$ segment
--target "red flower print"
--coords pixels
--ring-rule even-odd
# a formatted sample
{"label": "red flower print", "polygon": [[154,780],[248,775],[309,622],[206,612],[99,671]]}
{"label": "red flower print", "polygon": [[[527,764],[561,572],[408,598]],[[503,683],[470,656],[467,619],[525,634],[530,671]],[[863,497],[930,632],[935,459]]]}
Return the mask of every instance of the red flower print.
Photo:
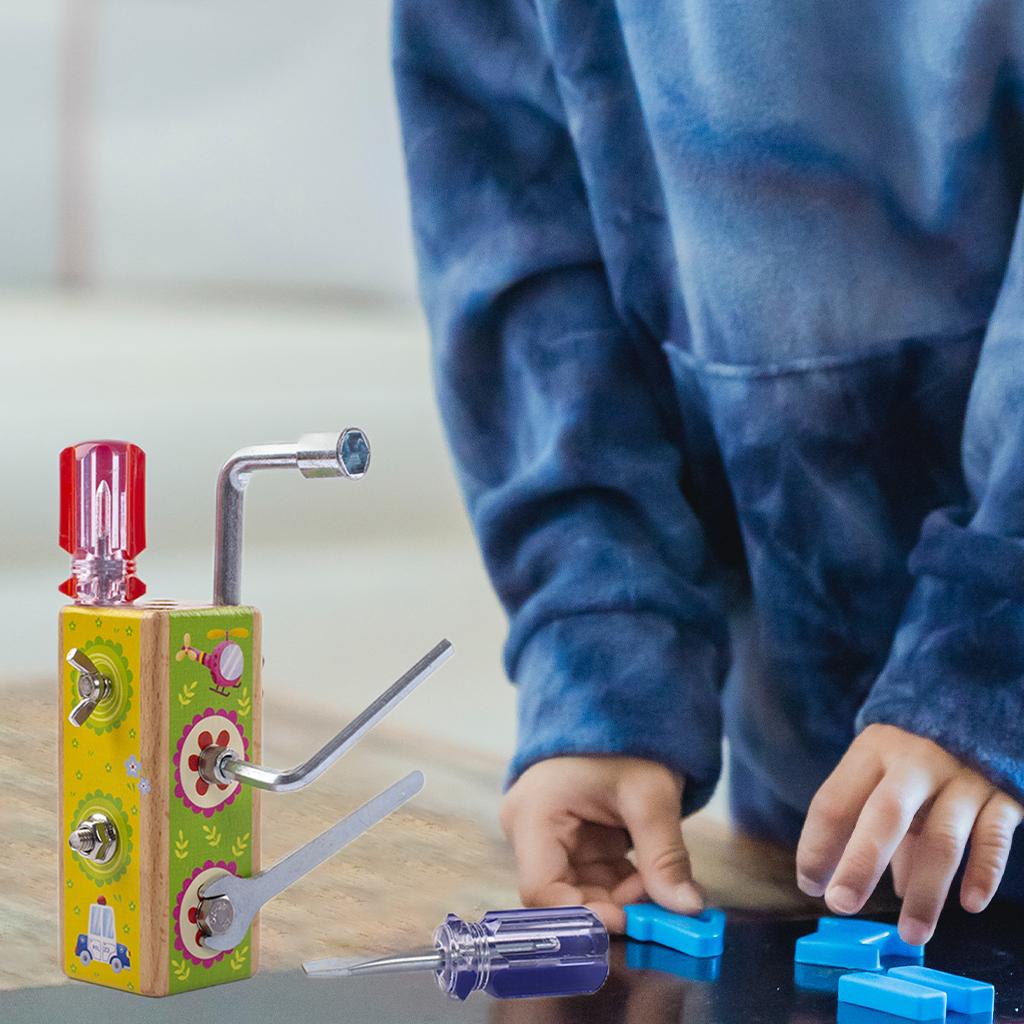
{"label": "red flower print", "polygon": [[[201,752],[214,743],[211,733],[207,730],[203,730],[198,737],[198,745]],[[230,736],[227,730],[223,729],[217,734],[216,745],[222,748],[227,748],[230,742]],[[188,768],[192,771],[198,773],[200,766],[200,754],[194,753],[188,757]],[[202,797],[208,792],[209,784],[204,778],[200,777],[195,783],[196,791]],[[221,791],[228,789],[230,785],[223,783],[215,783]]]}

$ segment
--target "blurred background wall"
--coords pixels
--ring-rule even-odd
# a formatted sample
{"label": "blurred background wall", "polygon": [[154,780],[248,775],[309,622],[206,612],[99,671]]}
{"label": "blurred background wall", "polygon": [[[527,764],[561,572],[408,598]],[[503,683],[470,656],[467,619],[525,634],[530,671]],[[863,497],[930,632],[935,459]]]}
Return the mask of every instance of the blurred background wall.
{"label": "blurred background wall", "polygon": [[444,634],[453,639],[459,656],[396,716],[399,725],[504,755],[513,737],[513,695],[498,665],[504,625],[469,536],[433,406],[426,334],[414,300],[414,272],[388,54],[389,4],[327,0],[5,0],[0,9],[0,425],[7,440],[0,455],[0,615],[8,625],[0,685],[29,677],[51,685],[58,582],[66,575],[67,561],[56,545],[57,451],[67,443],[95,436],[120,436],[140,442],[149,458],[149,546],[139,563],[152,597],[209,599],[214,478],[222,459],[242,445],[358,423],[374,444],[372,472],[358,484],[271,473],[252,482],[247,521],[244,597],[265,611],[266,688],[337,715],[360,706]]}

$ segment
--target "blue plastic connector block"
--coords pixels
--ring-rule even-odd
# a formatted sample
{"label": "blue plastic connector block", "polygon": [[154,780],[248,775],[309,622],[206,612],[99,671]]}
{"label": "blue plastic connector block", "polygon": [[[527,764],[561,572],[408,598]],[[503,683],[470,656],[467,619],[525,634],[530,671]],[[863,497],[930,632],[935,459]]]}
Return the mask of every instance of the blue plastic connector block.
{"label": "blue plastic connector block", "polygon": [[972,1015],[986,1014],[991,1015],[994,1011],[994,985],[950,973],[921,966],[901,966],[889,970],[888,975],[942,991],[946,994],[948,1009],[955,1012]]}
{"label": "blue plastic connector block", "polygon": [[944,1020],[946,1011],[947,999],[945,991],[922,985],[888,974],[860,972],[842,976],[839,981],[838,998],[840,1003],[852,1004],[917,1021]]}
{"label": "blue plastic connector block", "polygon": [[725,914],[720,909],[709,908],[697,916],[687,916],[671,912],[653,903],[626,905],[626,935],[630,938],[659,944],[694,957],[713,957],[721,954],[724,946]]}
{"label": "blue plastic connector block", "polygon": [[839,978],[849,972],[849,968],[838,968],[794,962],[794,985],[800,989],[835,994],[838,989]]}
{"label": "blue plastic connector block", "polygon": [[[889,1013],[849,1003],[842,1002],[837,1004],[836,1024],[901,1024],[901,1019]],[[972,1019],[962,1019],[959,1015],[947,1013],[945,1024],[985,1024]]]}
{"label": "blue plastic connector block", "polygon": [[626,967],[633,970],[654,971],[665,974],[670,974],[688,981],[699,982],[711,982],[717,980],[720,972],[722,957],[694,957],[651,942],[626,941]]}
{"label": "blue plastic connector block", "polygon": [[859,919],[824,917],[819,920],[817,932],[798,938],[795,949],[795,960],[799,963],[848,968],[865,971],[882,971],[884,958],[894,957],[919,960],[923,958],[923,947],[909,945],[899,938],[896,926]]}

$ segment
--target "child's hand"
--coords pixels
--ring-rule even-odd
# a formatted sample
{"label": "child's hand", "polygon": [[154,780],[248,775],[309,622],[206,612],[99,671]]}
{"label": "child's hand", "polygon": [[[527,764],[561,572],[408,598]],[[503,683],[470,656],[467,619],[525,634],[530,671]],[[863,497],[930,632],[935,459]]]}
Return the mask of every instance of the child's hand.
{"label": "child's hand", "polygon": [[810,806],[797,853],[798,884],[807,895],[824,896],[831,911],[848,915],[860,911],[891,860],[895,891],[904,900],[898,928],[903,941],[919,945],[929,940],[969,839],[971,847],[960,891],[960,903],[968,912],[979,912],[989,903],[1002,877],[1014,831],[1024,815],[1021,805],[931,741],[890,725],[872,724],[856,738],[838,766],[817,792]]}
{"label": "child's hand", "polygon": [[[631,757],[555,757],[533,764],[511,787],[502,804],[501,821],[517,857],[521,898],[526,906],[588,905],[611,931],[620,932],[626,927],[623,905],[650,897],[667,908],[687,915],[700,912],[704,898],[692,880],[688,855],[679,829],[683,781],[661,764]],[[636,867],[625,856],[632,846],[635,851]]]}

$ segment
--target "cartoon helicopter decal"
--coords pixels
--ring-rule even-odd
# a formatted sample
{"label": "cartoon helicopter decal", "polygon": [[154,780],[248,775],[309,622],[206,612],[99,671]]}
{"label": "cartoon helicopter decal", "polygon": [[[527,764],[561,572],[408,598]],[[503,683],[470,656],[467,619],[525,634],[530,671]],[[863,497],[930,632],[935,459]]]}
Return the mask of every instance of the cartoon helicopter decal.
{"label": "cartoon helicopter decal", "polygon": [[182,648],[177,652],[175,657],[178,662],[188,658],[205,666],[210,673],[213,682],[212,691],[226,697],[230,695],[229,690],[239,685],[244,669],[244,654],[236,639],[243,639],[249,637],[249,629],[239,627],[228,630],[220,629],[212,629],[206,634],[207,640],[220,640],[211,652],[205,652],[192,646],[190,633],[184,633]]}

